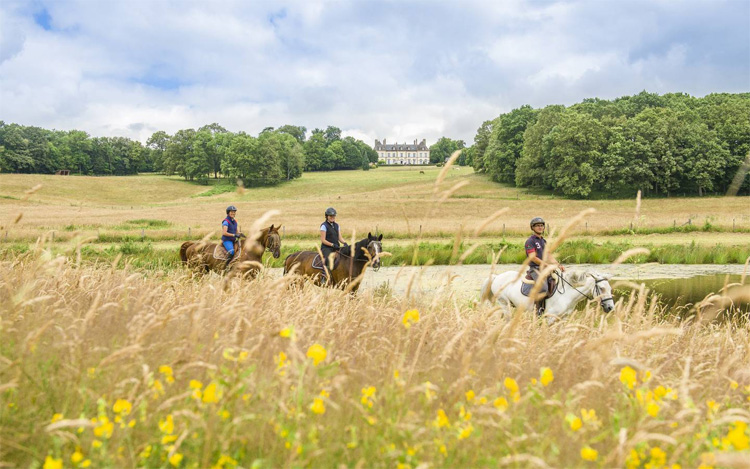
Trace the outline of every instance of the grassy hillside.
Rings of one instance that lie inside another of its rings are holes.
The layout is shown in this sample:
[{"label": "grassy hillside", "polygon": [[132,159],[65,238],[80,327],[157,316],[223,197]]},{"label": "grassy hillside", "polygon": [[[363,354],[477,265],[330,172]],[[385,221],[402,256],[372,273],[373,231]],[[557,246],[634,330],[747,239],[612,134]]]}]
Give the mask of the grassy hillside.
[{"label": "grassy hillside", "polygon": [[[635,200],[577,200],[561,199],[547,193],[531,192],[492,182],[468,168],[451,168],[444,172],[444,180],[436,184],[441,168],[384,167],[375,170],[305,173],[302,178],[278,186],[241,189],[232,188],[226,181],[213,181],[207,186],[160,175],[145,175],[128,177],[67,177],[36,175],[0,175],[0,243],[32,242],[45,233],[54,231],[55,241],[72,240],[77,237],[94,237],[97,243],[120,243],[143,240],[169,244],[189,238],[198,238],[218,230],[227,204],[239,206],[238,219],[243,230],[248,231],[255,220],[271,209],[279,212],[268,223],[283,224],[284,239],[312,247],[326,206],[334,206],[339,212],[339,221],[348,239],[354,229],[360,236],[370,231],[384,233],[386,240],[412,241],[419,237],[437,244],[449,242],[460,232],[463,241],[520,243],[528,233],[528,220],[537,214],[546,218],[555,234],[580,211],[590,208],[597,210],[568,234],[598,244],[605,242],[633,245],[681,245],[695,242],[711,248],[717,245],[750,245],[750,200],[739,197],[645,199],[637,209]],[[493,221],[486,222],[488,216],[502,209],[508,209]],[[478,237],[474,238],[474,229],[484,226]],[[33,194],[26,194],[29,188],[41,185]]]}]

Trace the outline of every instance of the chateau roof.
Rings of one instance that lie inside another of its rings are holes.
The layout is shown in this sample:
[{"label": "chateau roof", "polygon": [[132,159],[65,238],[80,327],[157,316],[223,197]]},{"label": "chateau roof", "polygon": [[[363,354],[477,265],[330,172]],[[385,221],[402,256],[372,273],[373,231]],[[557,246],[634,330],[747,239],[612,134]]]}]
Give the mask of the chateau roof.
[{"label": "chateau roof", "polygon": [[406,144],[408,143],[400,144],[387,144],[385,138],[382,143],[378,140],[375,140],[375,145],[374,149],[377,151],[430,151],[426,144],[426,139],[423,139],[419,144],[415,139],[413,144]]}]

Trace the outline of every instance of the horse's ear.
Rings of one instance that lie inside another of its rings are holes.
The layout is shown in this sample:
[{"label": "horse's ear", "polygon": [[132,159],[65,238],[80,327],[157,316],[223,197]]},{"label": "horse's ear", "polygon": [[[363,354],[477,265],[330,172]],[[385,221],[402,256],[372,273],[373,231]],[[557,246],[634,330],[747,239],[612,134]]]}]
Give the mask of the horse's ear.
[{"label": "horse's ear", "polygon": [[269,229],[269,232],[273,232],[274,230],[274,224],[272,224]]},{"label": "horse's ear", "polygon": [[379,238],[378,236],[378,241],[382,241],[383,235],[384,234],[380,234]]},{"label": "horse's ear", "polygon": [[368,240],[374,239],[373,238],[373,237],[371,233],[372,232],[368,232]]},{"label": "horse's ear", "polygon": [[274,229],[276,230],[274,231],[279,232],[279,229],[280,231],[282,225],[280,225]]}]

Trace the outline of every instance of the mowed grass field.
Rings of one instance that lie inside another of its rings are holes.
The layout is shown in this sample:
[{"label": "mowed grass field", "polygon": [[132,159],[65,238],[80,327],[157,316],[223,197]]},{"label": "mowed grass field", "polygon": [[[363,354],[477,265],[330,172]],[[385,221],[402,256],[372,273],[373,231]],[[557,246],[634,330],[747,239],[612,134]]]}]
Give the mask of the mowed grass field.
[{"label": "mowed grass field", "polygon": [[[750,199],[744,197],[669,198],[636,200],[563,200],[548,193],[527,191],[489,181],[487,177],[468,168],[404,167],[384,167],[369,171],[344,171],[303,174],[302,178],[278,186],[238,189],[221,180],[202,185],[163,175],[146,175],[127,177],[95,177],[0,174],[0,248],[25,249],[43,235],[54,235],[56,251],[70,251],[80,239],[89,239],[88,257],[110,260],[119,252],[142,257],[147,262],[176,267],[175,253],[181,241],[212,234],[216,240],[227,204],[237,205],[241,230],[249,231],[254,221],[270,211],[276,212],[267,222],[282,226],[284,255],[298,249],[314,249],[324,208],[335,206],[346,238],[351,239],[353,230],[359,239],[369,232],[385,234],[385,248],[396,255],[386,263],[428,262],[449,263],[456,258],[452,245],[459,239],[464,249],[475,243],[482,245],[465,262],[489,263],[494,252],[511,244],[500,262],[516,262],[523,241],[528,235],[528,219],[539,214],[548,221],[553,237],[581,211],[591,208],[596,210],[567,233],[568,239],[579,244],[567,244],[565,262],[610,262],[630,247],[643,246],[664,251],[639,261],[675,263],[744,263],[750,249]],[[417,260],[413,253],[416,240],[423,243]],[[488,218],[500,210],[505,212],[488,222]],[[143,243],[149,246],[126,246],[122,243]],[[701,252],[687,253],[682,245]],[[595,246],[607,245],[594,254]],[[436,183],[441,170],[444,178]]]}]

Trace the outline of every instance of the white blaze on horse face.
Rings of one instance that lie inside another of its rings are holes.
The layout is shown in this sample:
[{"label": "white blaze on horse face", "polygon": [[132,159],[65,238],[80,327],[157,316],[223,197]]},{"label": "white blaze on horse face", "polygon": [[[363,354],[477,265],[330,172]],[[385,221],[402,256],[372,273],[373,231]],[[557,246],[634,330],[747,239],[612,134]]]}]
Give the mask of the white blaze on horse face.
[{"label": "white blaze on horse face", "polygon": [[380,263],[380,261],[379,256],[381,247],[379,243],[377,242],[373,242],[373,249],[375,252],[373,256],[373,265],[374,267],[378,267]]}]

